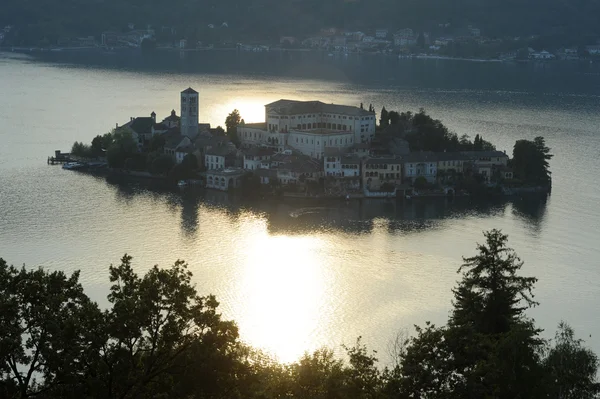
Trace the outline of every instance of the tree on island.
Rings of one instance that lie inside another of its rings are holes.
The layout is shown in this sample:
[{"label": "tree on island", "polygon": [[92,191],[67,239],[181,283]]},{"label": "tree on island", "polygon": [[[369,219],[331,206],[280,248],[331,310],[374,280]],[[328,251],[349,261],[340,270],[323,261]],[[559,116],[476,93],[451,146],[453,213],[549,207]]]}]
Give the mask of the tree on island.
[{"label": "tree on island", "polygon": [[71,155],[78,157],[85,158],[89,158],[93,157],[94,149],[88,145],[84,144],[83,142],[79,142],[75,141],[71,149]]},{"label": "tree on island", "polygon": [[516,178],[522,180],[524,183],[545,186],[550,186],[551,182],[551,174],[548,161],[554,156],[550,153],[550,149],[546,145],[543,137],[539,136],[532,141],[528,140],[518,140],[513,149],[513,158],[511,164]]},{"label": "tree on island", "polygon": [[384,128],[388,126],[389,124],[389,116],[388,112],[384,106],[381,111],[380,116],[379,126],[382,128]]},{"label": "tree on island", "polygon": [[114,129],[112,135],[112,142],[106,152],[108,164],[111,168],[124,168],[126,159],[130,158],[137,152],[137,146],[133,138],[130,130],[126,128]]},{"label": "tree on island", "polygon": [[239,139],[237,133],[237,129],[241,122],[241,117],[239,111],[235,108],[227,117],[225,121],[226,128],[228,137],[236,146],[239,145]]},{"label": "tree on island", "polygon": [[401,118],[399,113],[395,111],[389,111],[388,114],[389,125],[397,125],[400,121]]},{"label": "tree on island", "polygon": [[222,135],[222,136],[226,135],[226,133],[224,129],[220,126],[217,126],[215,129],[216,134],[218,135]]}]

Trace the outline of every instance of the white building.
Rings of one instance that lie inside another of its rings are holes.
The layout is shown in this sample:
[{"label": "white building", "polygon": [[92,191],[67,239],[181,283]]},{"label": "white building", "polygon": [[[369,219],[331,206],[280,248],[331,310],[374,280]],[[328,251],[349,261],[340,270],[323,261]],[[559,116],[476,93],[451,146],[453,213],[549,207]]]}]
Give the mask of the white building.
[{"label": "white building", "polygon": [[547,51],[544,50],[538,53],[537,52],[531,53],[530,58],[534,59],[543,60],[550,60],[555,58],[555,55],[550,53]]},{"label": "white building", "polygon": [[324,170],[325,176],[329,176],[342,177],[342,158],[345,152],[345,151],[335,147],[329,147],[325,149],[325,155],[323,159],[324,163]]},{"label": "white building", "polygon": [[249,170],[255,170],[263,168],[268,168],[269,166],[271,156],[274,154],[274,150],[270,148],[260,147],[256,147],[245,151],[244,156],[244,169]]},{"label": "white building", "polygon": [[436,180],[437,174],[437,158],[434,152],[416,152],[403,156],[404,166],[404,177],[412,182],[419,177],[424,177],[428,182],[432,183]]},{"label": "white building", "polygon": [[235,162],[235,151],[228,146],[221,146],[208,149],[205,154],[205,166],[207,170],[216,170],[223,169],[234,166]]},{"label": "white building", "polygon": [[180,126],[181,134],[190,138],[194,138],[198,135],[199,113],[199,100],[198,92],[190,88],[189,88],[181,92],[181,102],[180,100],[181,107]]},{"label": "white building", "polygon": [[323,158],[326,147],[348,148],[357,143],[363,143],[370,142],[375,134],[375,113],[356,107],[323,103],[319,101],[306,101],[281,100],[265,105],[265,123],[242,125],[238,127],[238,135],[243,146],[248,147],[263,145],[271,147],[279,151],[289,148],[295,149],[303,154],[319,159]]},{"label": "white building", "polygon": [[206,187],[223,191],[227,191],[231,189],[235,189],[240,187],[241,185],[242,176],[247,172],[238,168],[228,168],[226,169],[211,170],[206,172]]},{"label": "white building", "polygon": [[385,39],[388,35],[388,29],[377,29],[375,33],[375,37],[381,39]]},{"label": "white building", "polygon": [[358,157],[352,156],[344,156],[341,160],[342,177],[360,177],[361,173],[361,161]]}]

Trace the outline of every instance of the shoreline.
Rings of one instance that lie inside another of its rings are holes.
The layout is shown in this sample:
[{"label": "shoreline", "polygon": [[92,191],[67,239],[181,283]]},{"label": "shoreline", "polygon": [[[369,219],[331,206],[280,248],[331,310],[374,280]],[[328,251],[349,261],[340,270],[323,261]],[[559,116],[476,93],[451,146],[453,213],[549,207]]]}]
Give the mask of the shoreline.
[{"label": "shoreline", "polygon": [[502,187],[500,192],[493,192],[489,191],[484,194],[458,193],[452,188],[455,193],[451,194],[440,192],[420,192],[403,195],[387,196],[369,196],[364,193],[355,193],[347,195],[328,196],[319,194],[315,195],[288,191],[279,193],[271,192],[263,192],[248,196],[242,194],[240,190],[225,191],[212,188],[206,188],[203,184],[199,184],[197,179],[183,179],[188,182],[185,186],[178,186],[177,182],[172,180],[165,176],[152,175],[148,172],[102,169],[79,169],[72,171],[93,176],[102,177],[106,180],[113,178],[123,179],[127,182],[141,181],[158,183],[166,189],[182,191],[196,190],[200,189],[207,192],[222,193],[245,199],[251,200],[256,198],[286,200],[284,199],[305,200],[311,202],[327,201],[344,202],[352,202],[368,200],[381,200],[387,202],[393,201],[398,202],[404,202],[422,199],[460,199],[487,200],[509,199],[526,196],[551,196],[551,188],[538,186],[524,187]]},{"label": "shoreline", "polygon": [[[531,59],[523,60],[492,58],[480,58],[456,57],[432,54],[418,54],[402,55],[395,52],[390,53],[382,52],[347,52],[323,49],[297,48],[293,49],[275,48],[258,51],[236,48],[200,48],[182,49],[174,47],[157,47],[152,53],[190,54],[212,52],[216,53],[223,52],[232,52],[254,54],[259,53],[263,54],[274,53],[278,54],[293,53],[306,53],[321,54],[330,58],[345,58],[349,56],[381,56],[389,58],[394,58],[400,61],[405,60],[415,60],[456,61],[478,63],[511,64],[516,63],[533,64],[542,62],[551,64],[568,62],[572,63],[577,62],[590,63],[590,59],[566,60],[561,59],[547,60],[537,60]],[[0,46],[0,53],[10,54],[14,53],[34,56],[38,54],[68,54],[125,55],[142,56],[142,51],[140,47],[119,47],[111,48],[96,46],[68,47],[52,47]]]}]

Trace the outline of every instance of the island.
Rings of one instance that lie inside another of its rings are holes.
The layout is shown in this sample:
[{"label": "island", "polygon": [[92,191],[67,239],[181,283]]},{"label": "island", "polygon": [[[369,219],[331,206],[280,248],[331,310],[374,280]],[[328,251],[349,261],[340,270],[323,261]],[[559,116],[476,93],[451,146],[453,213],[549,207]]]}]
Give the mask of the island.
[{"label": "island", "polygon": [[548,162],[552,157],[543,137],[517,141],[510,156],[479,135],[472,140],[466,135],[459,136],[421,109],[417,113],[389,111],[383,106],[378,119],[374,107],[328,104],[318,101],[279,100],[265,105],[265,122],[246,124],[237,110],[232,111],[225,120],[226,129],[199,122],[200,95],[195,89],[187,88],[180,93],[179,116],[175,110],[160,121],[154,111],[147,116],[132,117],[126,123],[118,124],[108,133],[96,136],[89,145],[75,141],[68,158],[77,157],[81,162],[64,165],[68,169],[84,169],[136,177],[161,179],[184,186],[197,183],[209,189],[241,193],[245,196],[267,195],[309,198],[341,198],[347,200],[365,198],[399,198],[410,199],[421,196],[487,196],[523,194],[529,192],[548,194],[551,188],[551,175]]}]

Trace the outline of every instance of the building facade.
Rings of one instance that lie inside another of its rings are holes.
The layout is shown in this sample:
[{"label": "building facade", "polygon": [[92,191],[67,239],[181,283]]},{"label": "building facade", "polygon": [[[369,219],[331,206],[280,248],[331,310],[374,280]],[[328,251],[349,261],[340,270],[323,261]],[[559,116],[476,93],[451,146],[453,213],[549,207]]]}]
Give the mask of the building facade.
[{"label": "building facade", "polygon": [[226,169],[206,171],[206,187],[223,191],[227,191],[233,189],[239,188],[241,185],[242,178],[246,172],[240,169],[236,168],[230,168]]},{"label": "building facade", "polygon": [[364,161],[362,172],[363,188],[364,188],[370,191],[378,191],[384,183],[388,183],[394,186],[398,185],[402,183],[402,160],[399,158],[370,158]]},{"label": "building facade", "polygon": [[375,126],[376,122],[375,113],[356,107],[323,103],[318,101],[304,101],[280,100],[272,103],[265,105],[265,122],[258,124],[246,124],[238,127],[238,135],[243,146],[248,147],[260,145],[270,146],[280,151],[286,148],[292,148],[313,158],[323,159],[326,147],[348,148],[357,143],[369,143],[375,135]]},{"label": "building facade", "polygon": [[431,152],[420,152],[409,154],[403,157],[404,165],[404,179],[413,183],[417,178],[421,177],[425,178],[430,183],[435,183],[437,176],[437,158],[435,153]]}]

